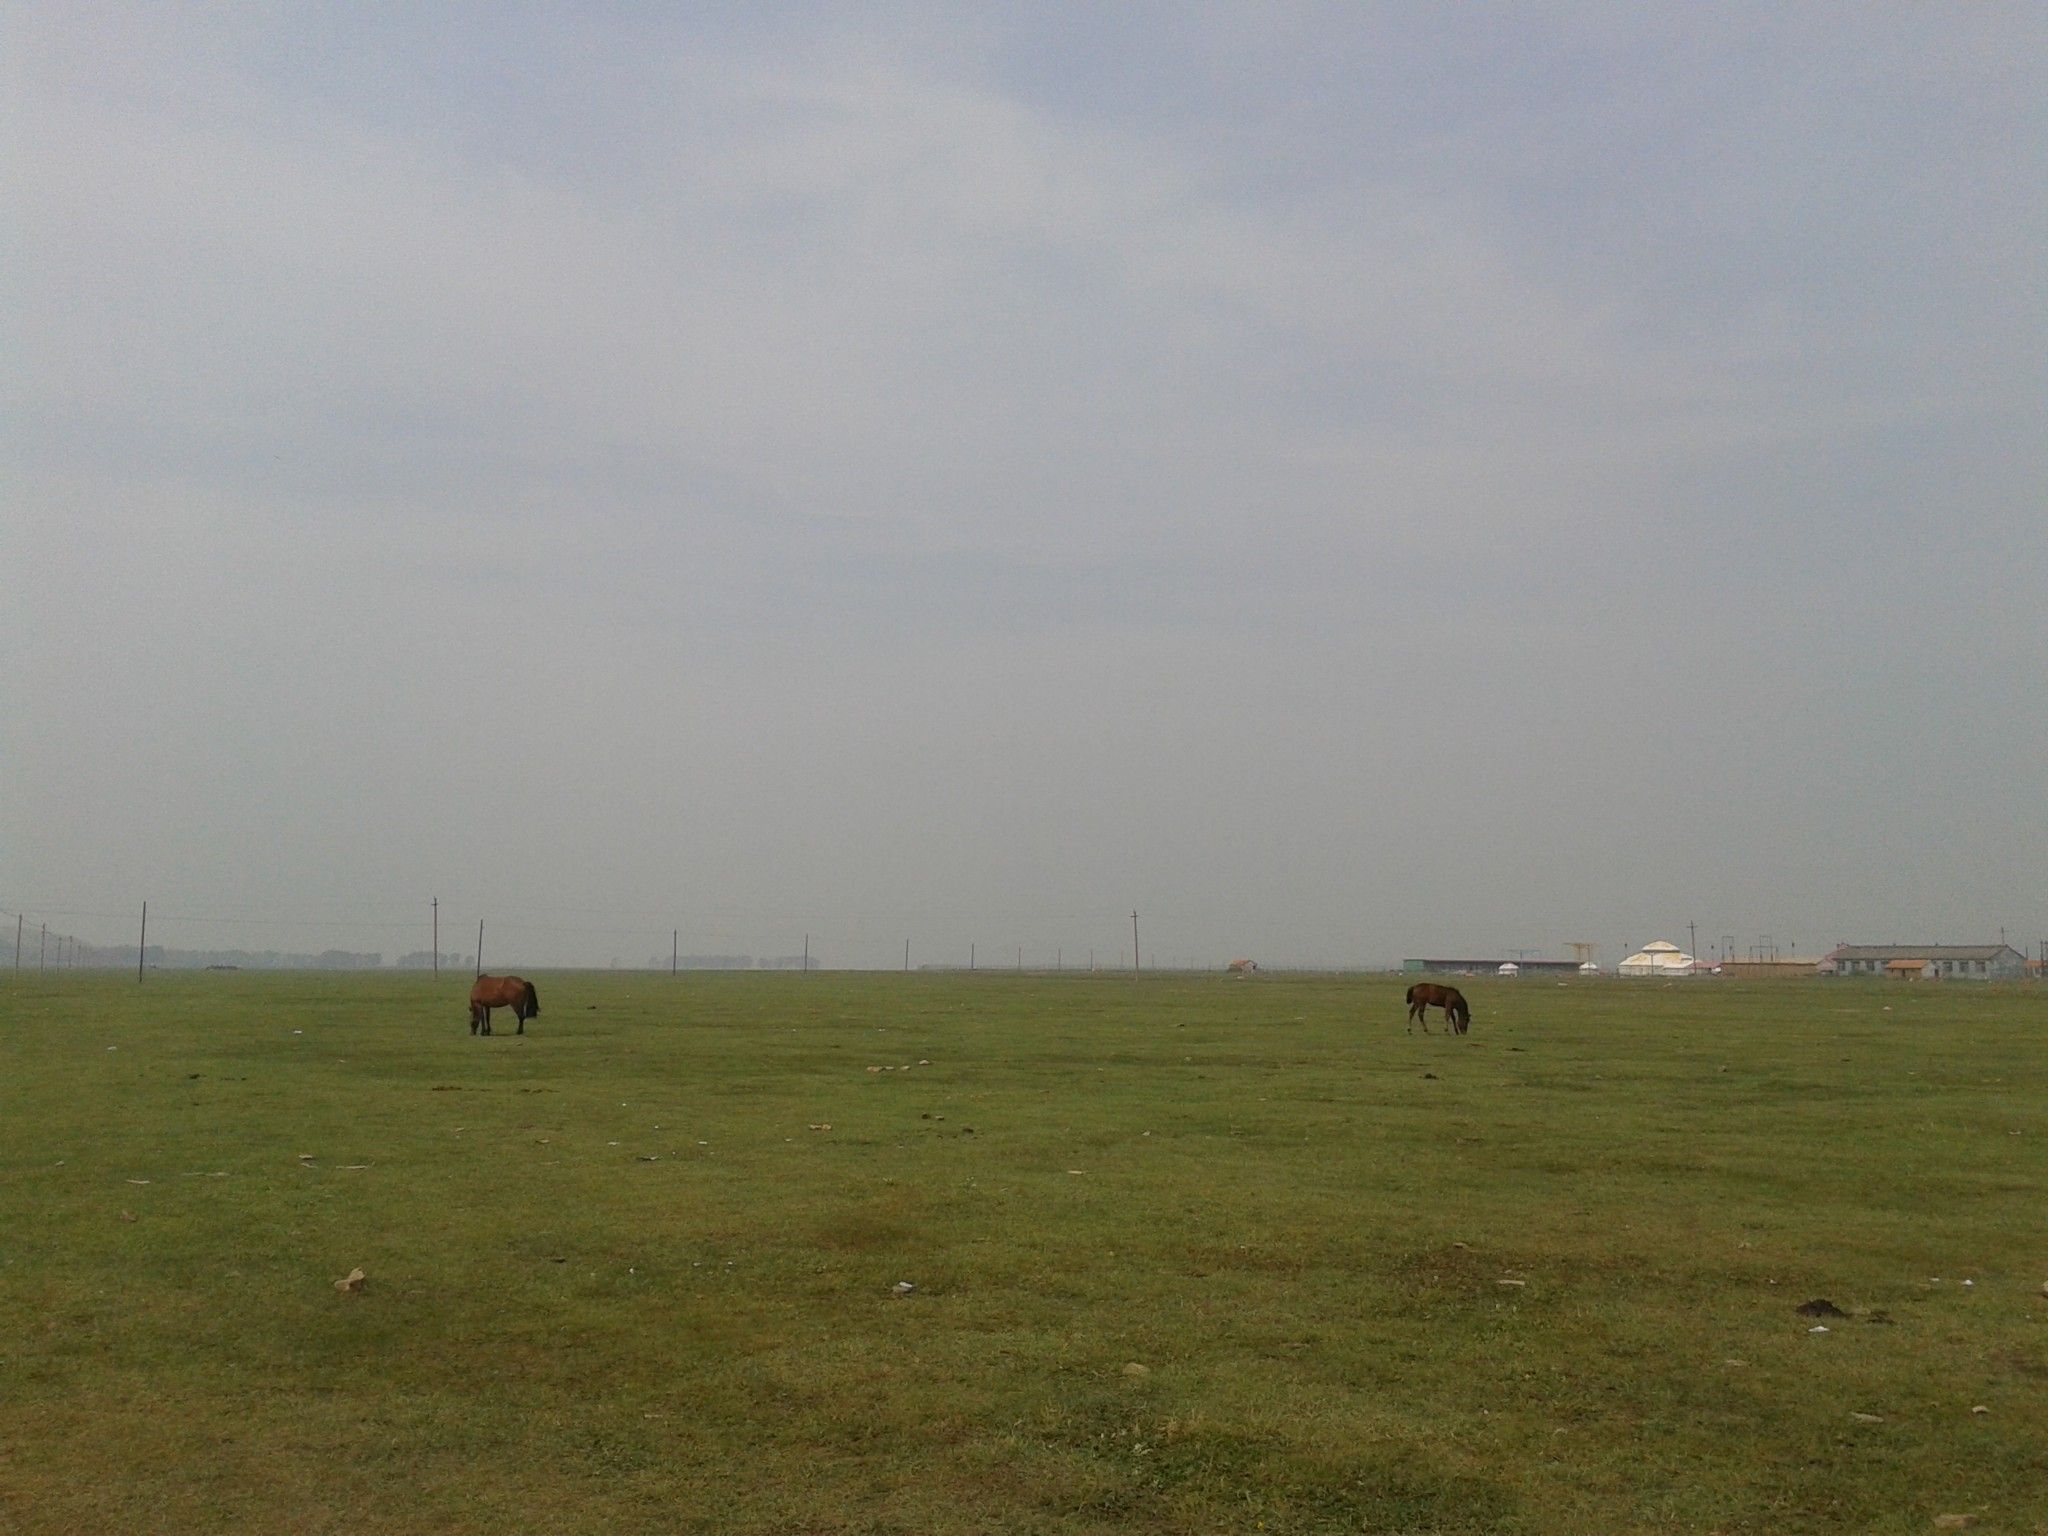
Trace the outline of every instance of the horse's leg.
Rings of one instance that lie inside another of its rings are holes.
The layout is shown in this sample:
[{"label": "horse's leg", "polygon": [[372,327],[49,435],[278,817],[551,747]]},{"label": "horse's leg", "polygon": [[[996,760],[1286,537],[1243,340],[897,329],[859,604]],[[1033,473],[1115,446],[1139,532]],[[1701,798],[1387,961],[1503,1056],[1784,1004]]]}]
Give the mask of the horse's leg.
[{"label": "horse's leg", "polygon": [[517,1034],[523,1035],[527,1015],[523,1005],[517,1005],[515,1009],[515,1015],[518,1020]]},{"label": "horse's leg", "polygon": [[491,1020],[492,1010],[490,1006],[486,1005],[483,1010],[483,1022],[481,1034],[489,1037],[493,1033]]},{"label": "horse's leg", "polygon": [[477,1036],[479,1024],[476,1005],[472,1002],[469,1008],[469,1029],[472,1036]]}]

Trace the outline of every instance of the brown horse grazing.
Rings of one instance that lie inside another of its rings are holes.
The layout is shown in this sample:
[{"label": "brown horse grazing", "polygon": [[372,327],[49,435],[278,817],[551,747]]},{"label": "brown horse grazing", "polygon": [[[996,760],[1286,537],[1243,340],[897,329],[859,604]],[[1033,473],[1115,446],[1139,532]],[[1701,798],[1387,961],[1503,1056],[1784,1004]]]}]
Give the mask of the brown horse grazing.
[{"label": "brown horse grazing", "polygon": [[1416,983],[1407,990],[1409,1033],[1413,1032],[1414,1024],[1420,1020],[1425,1033],[1429,1033],[1426,1015],[1427,1007],[1436,1006],[1444,1010],[1447,1026],[1452,1032],[1463,1035],[1469,1031],[1470,1006],[1459,989],[1436,983]]},{"label": "brown horse grazing", "polygon": [[525,1021],[540,1012],[536,991],[532,984],[516,976],[478,976],[470,994],[469,1003],[471,1034],[492,1034],[490,1015],[493,1008],[503,1006],[512,1008],[518,1021],[518,1033],[523,1036]]}]

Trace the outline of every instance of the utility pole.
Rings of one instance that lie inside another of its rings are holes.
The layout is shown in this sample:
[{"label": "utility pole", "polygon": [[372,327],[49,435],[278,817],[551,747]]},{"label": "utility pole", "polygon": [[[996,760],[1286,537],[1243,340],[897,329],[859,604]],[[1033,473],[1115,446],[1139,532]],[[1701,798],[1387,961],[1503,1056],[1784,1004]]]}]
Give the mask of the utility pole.
[{"label": "utility pole", "polygon": [[1689,951],[1697,960],[1697,927],[1696,922],[1689,922],[1688,926],[1689,938]]},{"label": "utility pole", "polygon": [[802,963],[803,973],[807,975],[809,966],[810,936],[806,932],[804,939],[803,961]]},{"label": "utility pole", "polygon": [[143,982],[146,950],[147,903],[146,899],[142,904],[141,919],[141,926],[138,945],[138,983]]},{"label": "utility pole", "polygon": [[970,972],[976,970],[976,952],[975,945],[971,940],[970,947]]},{"label": "utility pole", "polygon": [[903,969],[907,974],[910,969],[910,940],[906,937],[904,949],[904,962]]},{"label": "utility pole", "polygon": [[1131,915],[1132,919],[1134,948],[1133,953],[1133,970],[1134,980],[1138,978],[1140,962],[1138,912],[1134,909]]},{"label": "utility pole", "polygon": [[482,972],[483,941],[484,927],[484,920],[480,918],[476,957],[476,974],[480,979]]},{"label": "utility pole", "polygon": [[672,931],[672,963],[671,970],[672,978],[678,974],[679,954],[679,928]]},{"label": "utility pole", "polygon": [[432,969],[437,976],[439,969],[438,932],[438,896],[432,898],[432,922],[433,954]]},{"label": "utility pole", "polygon": [[1017,950],[1017,970],[1021,975],[1022,969],[1022,951],[1020,946]]}]

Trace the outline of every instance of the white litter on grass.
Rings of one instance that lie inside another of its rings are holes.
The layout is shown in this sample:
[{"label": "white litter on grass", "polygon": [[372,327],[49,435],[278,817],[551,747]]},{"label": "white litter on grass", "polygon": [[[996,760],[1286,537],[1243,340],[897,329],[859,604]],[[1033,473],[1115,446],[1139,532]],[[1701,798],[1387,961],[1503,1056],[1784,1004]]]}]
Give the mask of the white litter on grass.
[{"label": "white litter on grass", "polygon": [[1807,1330],[1809,1334],[1825,1334],[1831,1331],[1826,1325],[1814,1325]]}]

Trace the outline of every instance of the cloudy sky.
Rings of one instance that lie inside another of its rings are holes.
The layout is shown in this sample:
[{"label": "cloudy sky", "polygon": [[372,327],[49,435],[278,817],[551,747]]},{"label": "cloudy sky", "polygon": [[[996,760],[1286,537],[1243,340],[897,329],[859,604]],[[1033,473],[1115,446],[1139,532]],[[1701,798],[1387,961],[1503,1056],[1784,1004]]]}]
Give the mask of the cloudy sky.
[{"label": "cloudy sky", "polygon": [[1595,940],[1605,961],[1652,937],[1796,943],[2048,936],[2048,199],[2048,25],[2039,6],[875,5],[838,7],[10,7],[4,57],[4,449],[0,509],[0,906],[112,940],[145,898],[166,944],[406,949],[488,916],[495,959],[544,965],[732,948],[864,964],[1116,953],[1135,907],[1158,960],[1362,961]]}]

